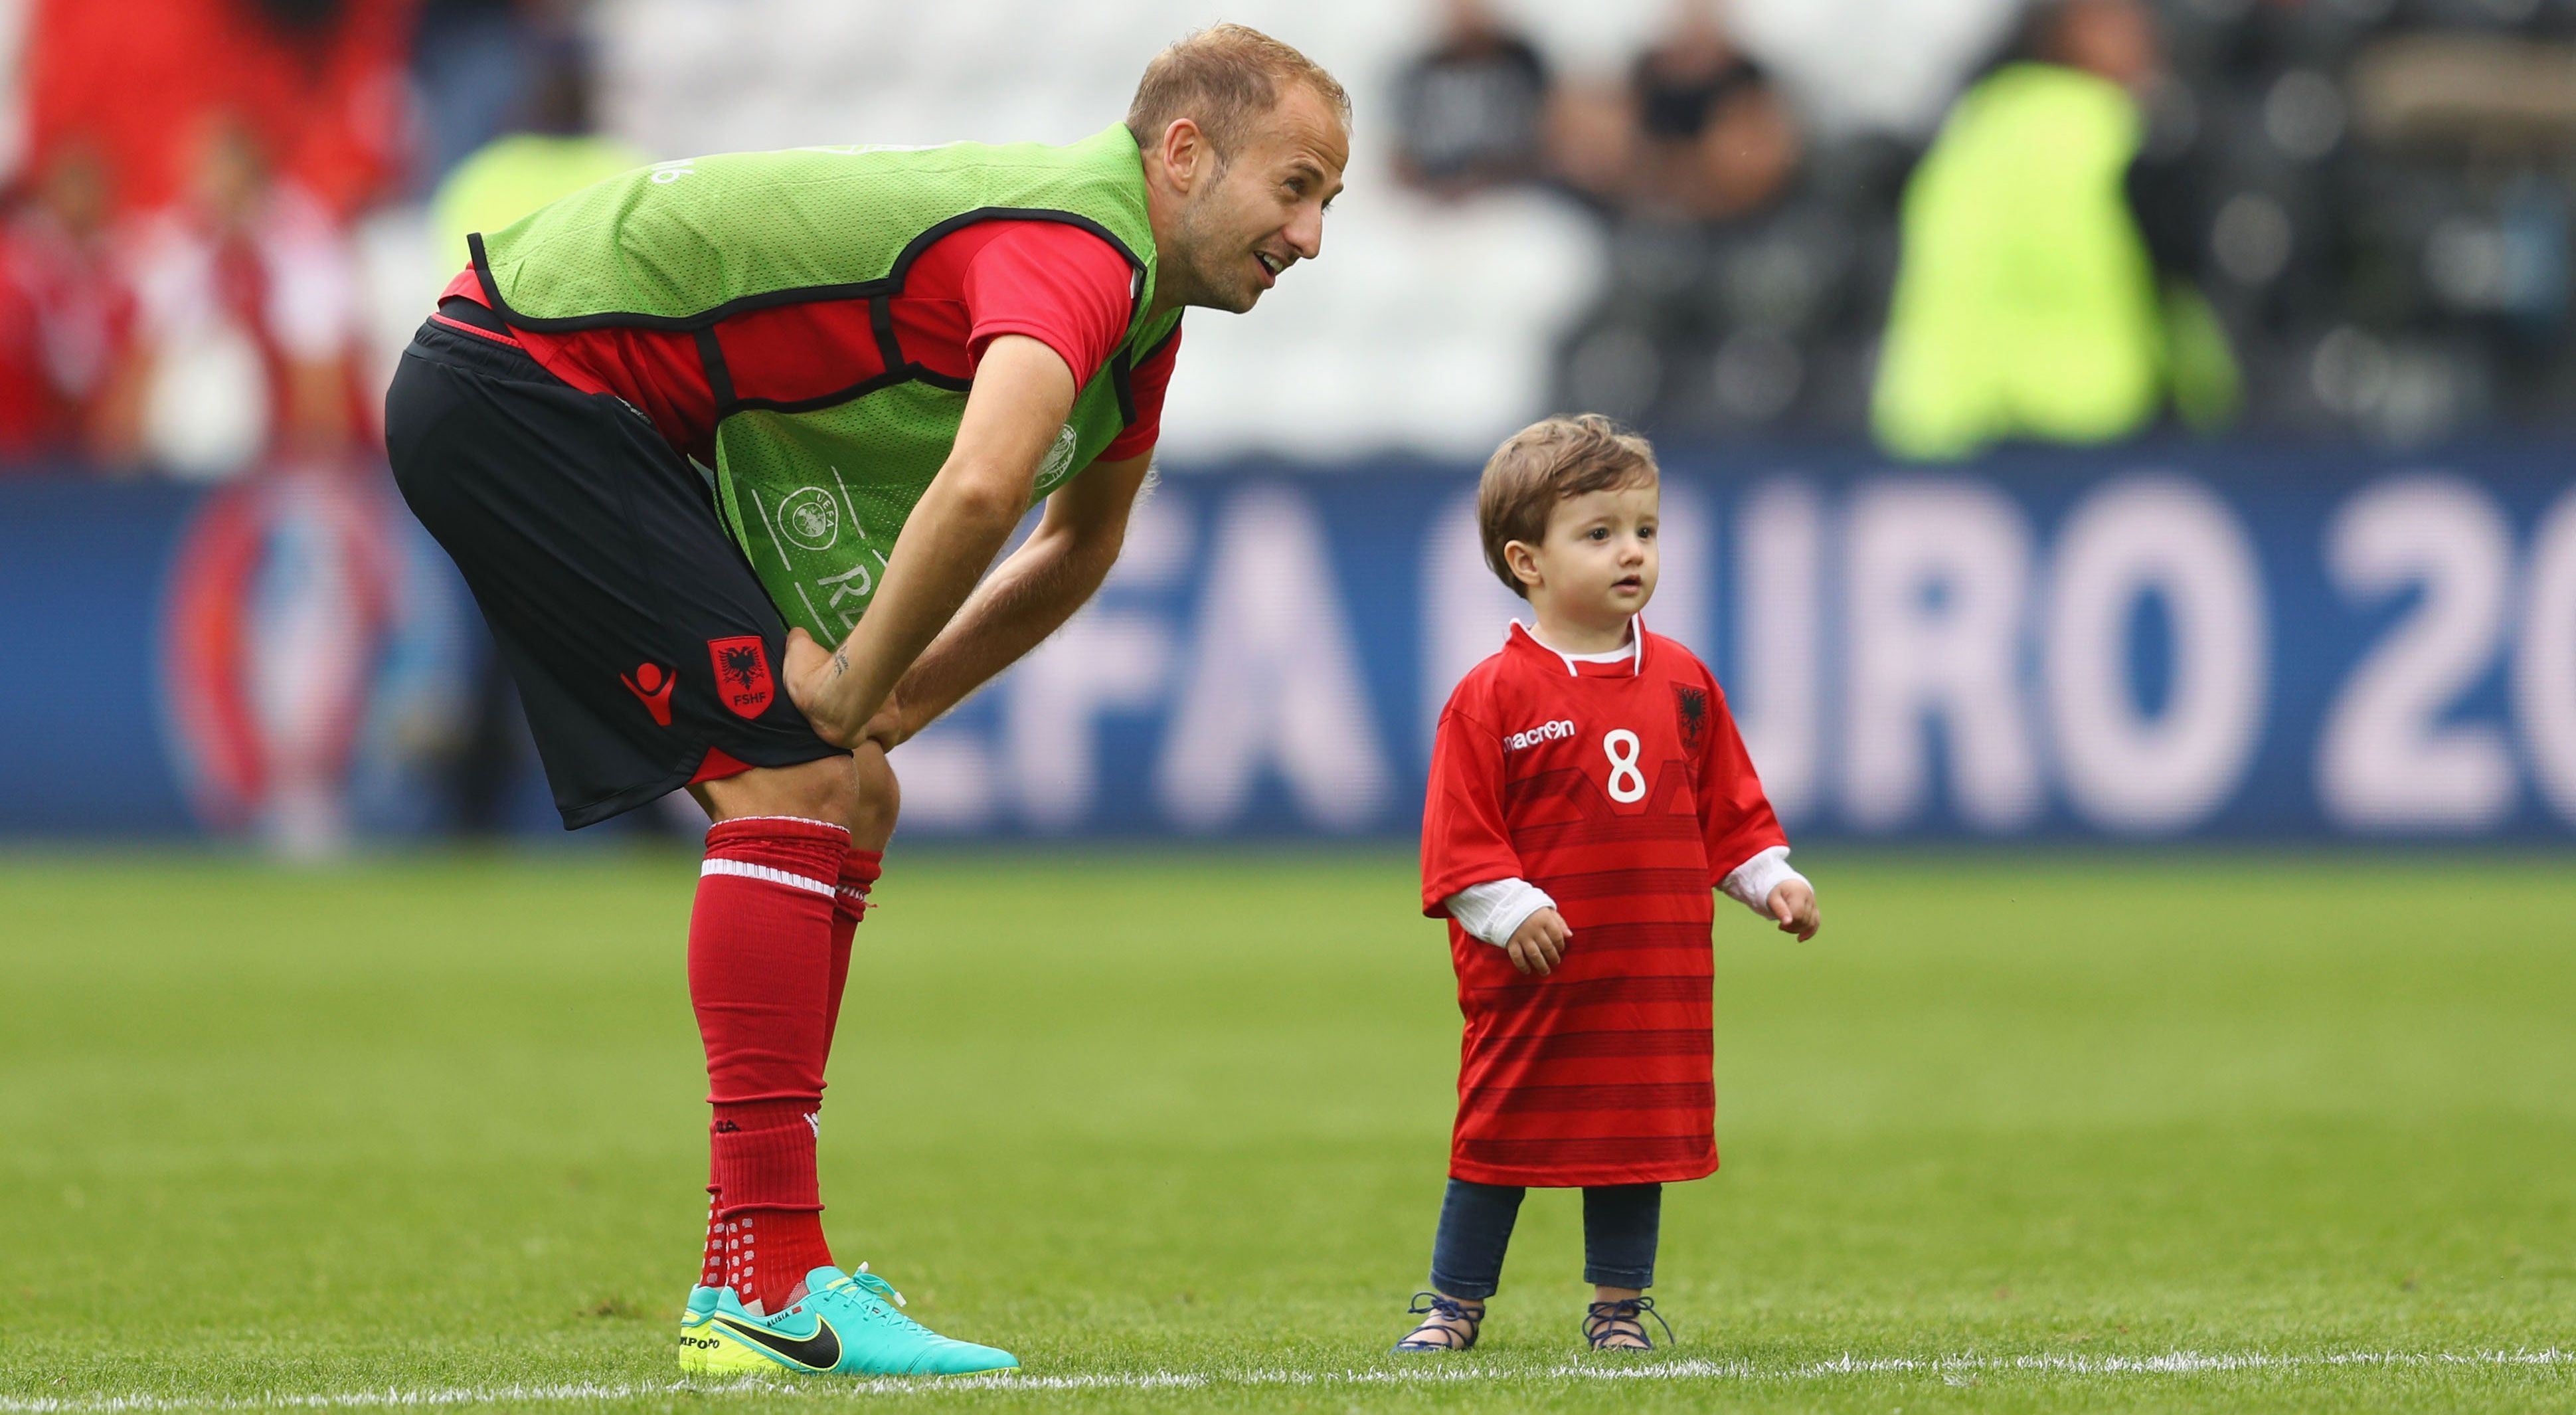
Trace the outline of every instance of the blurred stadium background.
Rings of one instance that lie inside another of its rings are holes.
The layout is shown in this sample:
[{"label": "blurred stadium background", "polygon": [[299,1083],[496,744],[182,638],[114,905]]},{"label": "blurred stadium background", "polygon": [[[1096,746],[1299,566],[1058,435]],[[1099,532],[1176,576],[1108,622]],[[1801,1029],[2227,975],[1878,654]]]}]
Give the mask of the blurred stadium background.
[{"label": "blurred stadium background", "polygon": [[[1355,160],[1324,258],[1250,318],[1197,317],[1166,425],[1165,482],[1104,600],[1044,652],[904,753],[912,835],[1406,835],[1435,704],[1511,607],[1479,570],[1460,500],[1483,450],[1522,420],[1562,407],[1610,411],[1656,434],[1672,467],[1670,565],[1653,617],[1718,664],[1785,815],[1804,837],[2563,837],[2576,814],[2576,342],[2569,339],[2576,0],[2085,0],[2028,11],[2015,0],[1251,3],[1228,13],[1287,35],[1344,76],[1359,99]],[[701,151],[832,141],[1069,140],[1120,112],[1142,55],[1216,11],[1192,0],[1101,6],[758,0],[12,0],[0,279],[0,646],[22,687],[0,711],[0,830],[21,837],[240,835],[316,855],[368,838],[552,830],[512,701],[451,572],[386,492],[375,428],[388,364],[460,258],[461,236],[606,170]],[[683,810],[629,828],[688,830]]]}]

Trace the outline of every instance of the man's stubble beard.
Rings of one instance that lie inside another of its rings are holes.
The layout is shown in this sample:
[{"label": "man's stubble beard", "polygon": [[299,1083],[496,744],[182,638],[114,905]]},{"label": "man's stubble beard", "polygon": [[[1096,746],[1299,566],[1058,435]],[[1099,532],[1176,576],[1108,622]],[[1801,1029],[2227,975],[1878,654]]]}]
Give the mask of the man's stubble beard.
[{"label": "man's stubble beard", "polygon": [[[1212,202],[1223,181],[1227,165],[1220,161],[1213,171],[1210,183],[1181,206],[1174,219],[1174,260],[1165,264],[1179,266],[1177,271],[1165,271],[1167,287],[1172,273],[1181,275],[1179,303],[1237,313],[1250,311],[1257,299],[1258,291],[1250,291],[1251,298],[1243,298],[1241,278],[1229,282],[1215,277],[1208,268],[1209,257],[1220,238],[1209,232]],[[1252,258],[1248,246],[1241,254],[1244,259]]]}]

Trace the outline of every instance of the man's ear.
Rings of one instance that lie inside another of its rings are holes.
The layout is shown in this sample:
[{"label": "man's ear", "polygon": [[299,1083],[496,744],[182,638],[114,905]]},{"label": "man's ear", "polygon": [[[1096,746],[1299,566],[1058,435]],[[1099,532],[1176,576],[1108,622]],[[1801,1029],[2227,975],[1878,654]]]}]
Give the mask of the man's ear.
[{"label": "man's ear", "polygon": [[1203,130],[1190,118],[1182,117],[1171,120],[1162,134],[1159,150],[1167,178],[1176,189],[1186,192],[1203,177],[1212,164],[1213,151]]},{"label": "man's ear", "polygon": [[1506,541],[1503,551],[1505,562],[1515,577],[1525,586],[1538,586],[1543,577],[1536,563],[1534,548],[1521,540]]}]

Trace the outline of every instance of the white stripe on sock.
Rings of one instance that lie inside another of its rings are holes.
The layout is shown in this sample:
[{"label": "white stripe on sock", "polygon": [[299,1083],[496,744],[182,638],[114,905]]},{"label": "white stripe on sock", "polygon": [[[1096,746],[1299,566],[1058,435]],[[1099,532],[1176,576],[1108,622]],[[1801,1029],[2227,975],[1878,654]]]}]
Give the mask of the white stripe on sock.
[{"label": "white stripe on sock", "polygon": [[708,858],[702,863],[701,876],[726,875],[753,879],[829,896],[837,895],[836,884],[753,863],[723,858]]},{"label": "white stripe on sock", "polygon": [[779,815],[728,818],[717,824],[731,824],[755,821],[782,821],[817,826],[838,832],[845,836],[850,833],[848,827],[838,823],[809,818]]}]

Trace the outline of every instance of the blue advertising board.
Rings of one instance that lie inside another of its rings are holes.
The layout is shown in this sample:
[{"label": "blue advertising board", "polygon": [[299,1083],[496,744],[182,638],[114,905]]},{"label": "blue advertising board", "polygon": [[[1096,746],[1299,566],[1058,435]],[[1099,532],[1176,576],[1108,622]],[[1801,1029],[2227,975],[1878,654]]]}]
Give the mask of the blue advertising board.
[{"label": "blue advertising board", "polygon": [[[2576,833],[2576,492],[2568,449],[2508,446],[2402,459],[2338,450],[2181,445],[2108,454],[2017,453],[1958,468],[1896,468],[1857,453],[1669,458],[1661,585],[1646,618],[1715,667],[1774,801],[1801,837],[2030,840],[2564,840]],[[965,837],[1405,837],[1415,828],[1432,721],[1456,677],[1496,646],[1518,603],[1483,566],[1472,518],[1473,468],[1414,463],[1319,468],[1248,464],[1167,474],[1139,509],[1122,562],[1094,605],[1004,678],[898,752],[908,835]],[[0,642],[15,685],[0,720],[0,832],[35,834],[283,828],[316,811],[375,829],[429,829],[437,816],[397,783],[473,668],[472,610],[434,552],[381,491],[230,491],[0,482]]]}]

